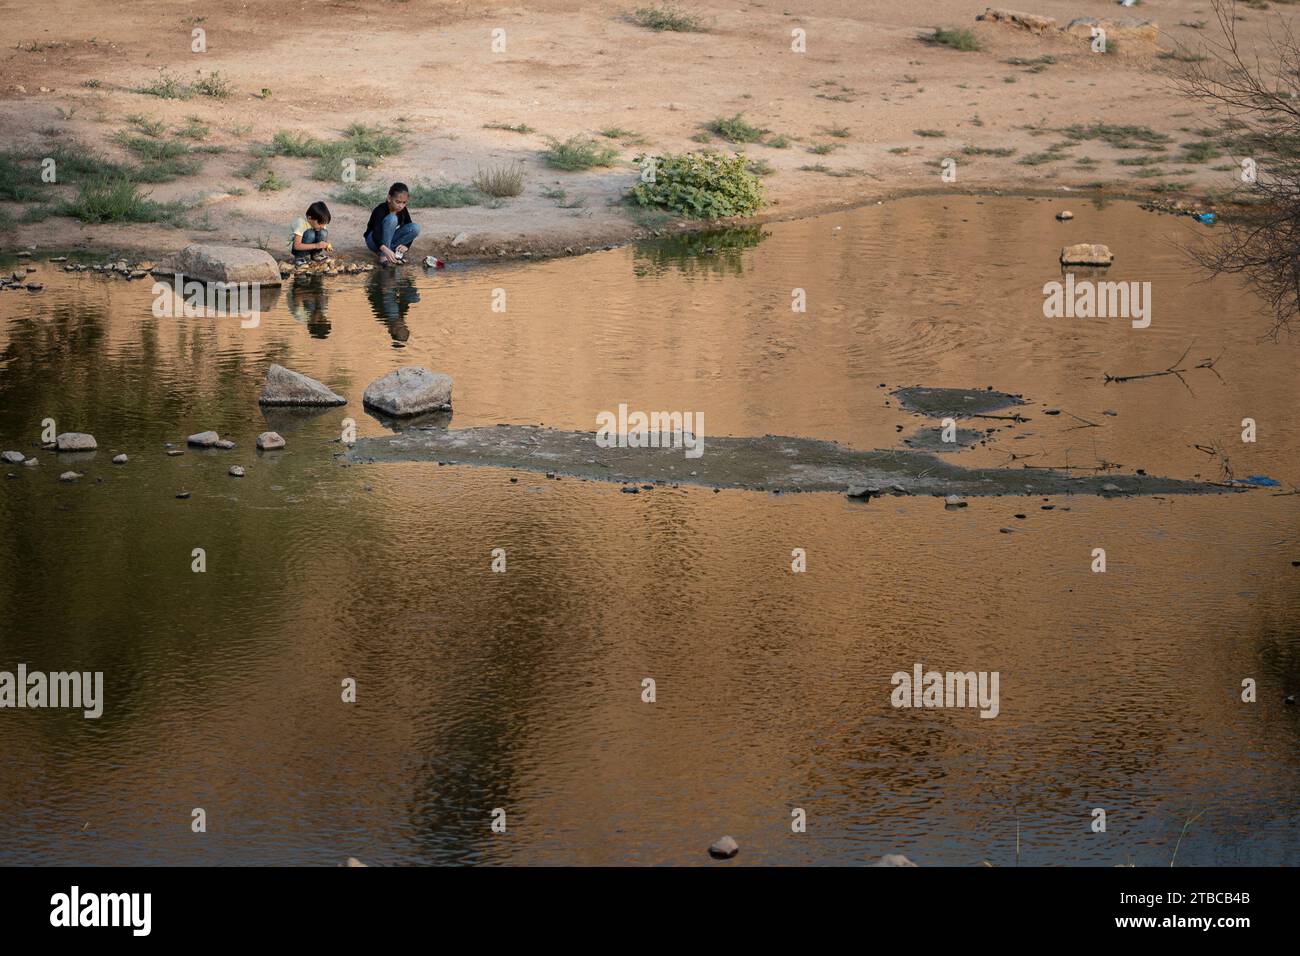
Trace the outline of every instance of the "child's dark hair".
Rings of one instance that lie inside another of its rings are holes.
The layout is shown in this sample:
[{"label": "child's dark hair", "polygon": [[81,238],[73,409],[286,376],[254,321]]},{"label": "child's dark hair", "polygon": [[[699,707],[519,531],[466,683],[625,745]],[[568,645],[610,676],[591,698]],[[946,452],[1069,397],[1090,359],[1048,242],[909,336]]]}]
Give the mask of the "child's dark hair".
[{"label": "child's dark hair", "polygon": [[388,196],[391,197],[404,193],[409,195],[409,189],[405,183],[401,182],[395,182],[390,187],[388,191]]},{"label": "child's dark hair", "polygon": [[328,224],[331,220],[331,214],[326,204],[320,201],[316,201],[311,204],[306,211],[305,217],[323,224]]}]

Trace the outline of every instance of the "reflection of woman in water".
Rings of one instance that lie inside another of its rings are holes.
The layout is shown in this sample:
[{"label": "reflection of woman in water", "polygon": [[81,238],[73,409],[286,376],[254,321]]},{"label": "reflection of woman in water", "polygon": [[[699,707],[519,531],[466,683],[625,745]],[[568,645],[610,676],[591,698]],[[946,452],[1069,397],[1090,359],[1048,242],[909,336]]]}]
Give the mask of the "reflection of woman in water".
[{"label": "reflection of woman in water", "polygon": [[328,295],[323,276],[307,274],[295,276],[287,291],[287,303],[290,313],[295,320],[305,324],[311,337],[323,339],[328,337],[331,327],[326,314]]},{"label": "reflection of woman in water", "polygon": [[371,307],[377,319],[387,325],[395,348],[402,348],[411,335],[405,317],[410,305],[421,300],[413,278],[404,270],[376,269],[368,275],[367,292]]}]

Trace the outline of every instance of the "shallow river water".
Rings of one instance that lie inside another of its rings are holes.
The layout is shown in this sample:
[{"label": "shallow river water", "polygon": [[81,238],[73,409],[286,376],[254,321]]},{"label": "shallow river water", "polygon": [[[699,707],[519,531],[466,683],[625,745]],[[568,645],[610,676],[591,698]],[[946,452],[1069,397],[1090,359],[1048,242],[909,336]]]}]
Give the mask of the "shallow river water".
[{"label": "shallow river water", "polygon": [[[1193,221],[1074,200],[1072,223],[1054,221],[1058,203],[1012,198],[933,198],[554,261],[349,276],[285,287],[252,329],[235,318],[154,318],[150,281],[110,279],[35,259],[44,292],[0,291],[0,446],[38,456],[40,465],[0,467],[0,558],[0,669],[103,671],[105,712],[0,709],[0,863],[478,863],[708,864],[707,845],[726,832],[742,845],[735,863],[863,863],[896,851],[923,865],[1170,864],[1300,863],[1300,709],[1282,702],[1300,686],[1300,516],[1300,436],[1296,344],[1261,340],[1269,321],[1235,280],[1204,282],[1179,246],[1208,232]],[[927,495],[853,502],[838,494],[782,494],[664,485],[630,496],[614,484],[432,462],[346,464],[337,439],[348,416],[363,437],[389,433],[359,402],[366,383],[402,364],[421,364],[455,378],[453,428],[508,422],[593,432],[602,410],[702,411],[706,436],[794,435],[888,449],[931,421],[902,411],[889,393],[903,385],[991,387],[1025,395],[1028,422],[964,421],[995,432],[953,460],[974,465],[1117,466],[1180,478],[1275,477],[1281,485],[1232,495],[1119,498],[1084,496],[973,498],[958,511]],[[1106,241],[1118,257],[1106,279],[1151,283],[1152,320],[1043,318],[1043,284],[1061,277],[1056,254],[1068,241]],[[924,669],[999,673],[999,711],[891,707],[892,674]],[[350,401],[308,419],[262,414],[256,396],[273,361],[320,379]],[[99,439],[93,458],[70,460],[38,447],[44,418]],[[166,456],[165,444],[211,428],[238,448]],[[1116,384],[1103,377],[1169,368],[1190,347],[1184,367],[1217,357],[1215,368]],[[253,438],[272,427],[288,440],[283,452],[257,453]],[[1242,443],[1242,418],[1255,419],[1259,441]],[[505,549],[507,572],[492,572],[493,549]],[[793,549],[805,550],[807,572],[792,573]],[[356,703],[341,700],[344,678],[356,680]],[[206,811],[206,833],[192,832],[193,809]]]}]

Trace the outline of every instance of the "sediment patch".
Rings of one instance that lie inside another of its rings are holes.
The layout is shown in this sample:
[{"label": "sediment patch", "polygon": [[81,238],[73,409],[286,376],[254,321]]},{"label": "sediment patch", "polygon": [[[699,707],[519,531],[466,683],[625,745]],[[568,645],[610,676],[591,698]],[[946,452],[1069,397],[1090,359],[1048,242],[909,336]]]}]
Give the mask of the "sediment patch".
[{"label": "sediment patch", "polygon": [[393,435],[360,440],[340,456],[354,463],[413,461],[439,462],[519,469],[613,482],[661,482],[781,492],[844,492],[868,488],[872,494],[991,495],[1062,494],[1134,495],[1216,493],[1229,490],[1207,483],[1142,475],[1110,474],[1075,475],[1043,469],[962,468],[928,453],[903,449],[857,451],[829,441],[781,436],[706,438],[703,457],[686,459],[681,449],[600,447],[593,432],[574,432],[519,425],[455,429],[424,426]]}]

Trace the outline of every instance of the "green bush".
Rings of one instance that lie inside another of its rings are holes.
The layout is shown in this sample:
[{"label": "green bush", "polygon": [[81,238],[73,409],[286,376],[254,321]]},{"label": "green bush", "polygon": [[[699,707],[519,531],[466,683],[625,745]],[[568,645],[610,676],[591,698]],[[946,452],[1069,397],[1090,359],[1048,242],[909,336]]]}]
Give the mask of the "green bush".
[{"label": "green bush", "polygon": [[542,154],[543,159],[553,167],[566,170],[583,170],[594,167],[606,167],[612,165],[617,157],[618,150],[600,143],[589,137],[574,136],[563,142],[548,137],[549,146]]},{"label": "green bush", "polygon": [[933,35],[928,38],[930,42],[940,45],[945,45],[964,52],[978,51],[982,48],[980,43],[972,30],[935,27]]},{"label": "green bush", "polygon": [[82,183],[76,198],[61,205],[59,212],[87,223],[175,221],[184,208],[181,204],[172,203],[166,204],[153,201],[131,180],[121,176],[101,176]]},{"label": "green bush", "polygon": [[[762,185],[758,177],[747,168],[748,159],[740,154],[726,155],[710,150],[684,154],[666,154],[654,158],[655,179],[652,183],[641,181],[632,190],[633,197],[640,205],[660,207],[682,215],[707,219],[750,215],[762,206]],[[641,165],[645,157],[638,156],[636,162]]]}]

